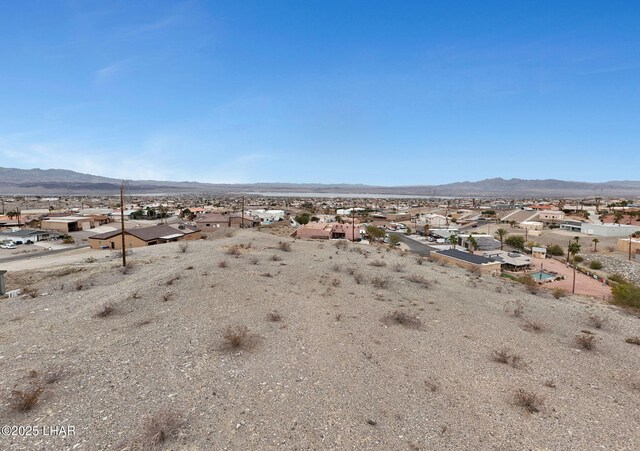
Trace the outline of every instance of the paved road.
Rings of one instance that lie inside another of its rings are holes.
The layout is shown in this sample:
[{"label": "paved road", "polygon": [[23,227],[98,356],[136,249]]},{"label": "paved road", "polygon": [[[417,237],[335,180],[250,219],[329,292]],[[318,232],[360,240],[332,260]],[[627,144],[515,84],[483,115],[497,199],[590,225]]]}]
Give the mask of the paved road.
[{"label": "paved road", "polygon": [[12,257],[0,259],[0,264],[8,262],[49,256],[62,253],[85,248],[89,247],[88,243],[72,247],[53,250],[29,253]]},{"label": "paved road", "polygon": [[429,256],[430,252],[434,252],[438,250],[423,243],[410,238],[403,234],[399,233],[390,232],[389,234],[397,235],[401,242],[407,245],[411,251],[425,257]]}]

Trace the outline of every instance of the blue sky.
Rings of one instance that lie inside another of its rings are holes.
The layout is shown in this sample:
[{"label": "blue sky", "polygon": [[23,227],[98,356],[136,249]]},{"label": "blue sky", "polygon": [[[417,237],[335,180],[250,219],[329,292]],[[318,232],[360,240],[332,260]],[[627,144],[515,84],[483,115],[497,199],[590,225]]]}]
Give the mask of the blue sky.
[{"label": "blue sky", "polygon": [[310,182],[396,185],[431,184],[496,177],[547,178],[593,181],[639,179],[640,156],[640,3],[633,1],[349,1],[311,0],[197,1],[34,1],[0,2],[0,167],[61,168],[120,178],[233,182]]}]

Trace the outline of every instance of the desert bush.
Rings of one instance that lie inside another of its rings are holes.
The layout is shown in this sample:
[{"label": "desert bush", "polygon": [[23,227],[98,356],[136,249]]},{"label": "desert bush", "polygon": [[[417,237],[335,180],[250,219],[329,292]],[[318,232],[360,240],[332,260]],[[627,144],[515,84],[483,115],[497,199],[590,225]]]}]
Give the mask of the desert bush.
[{"label": "desert bush", "polygon": [[602,269],[603,266],[601,262],[596,260],[592,260],[589,264],[589,268],[593,270],[598,270]]},{"label": "desert bush", "polygon": [[417,274],[413,274],[406,279],[410,281],[410,282],[421,285],[425,288],[429,288],[430,286],[430,282],[425,278],[421,275]]},{"label": "desert bush", "polygon": [[555,380],[551,379],[549,379],[544,382],[544,384],[545,386],[551,388],[556,388],[557,386]]},{"label": "desert bush", "polygon": [[110,304],[105,304],[96,314],[95,316],[99,318],[105,318],[113,314],[115,310],[115,308]]},{"label": "desert bush", "polygon": [[518,301],[509,301],[503,306],[504,311],[514,316],[515,317],[521,317],[524,312],[524,306],[520,300],[516,300]]},{"label": "desert bush", "polygon": [[[164,408],[157,412],[144,418],[141,428],[140,435],[138,440],[140,449],[159,449],[169,440],[176,437],[180,429],[180,420],[177,414],[168,408]],[[135,445],[131,448],[136,449]]]},{"label": "desert bush", "polygon": [[22,293],[30,297],[31,298],[36,298],[38,295],[38,289],[33,287],[25,287],[23,288],[22,289]]},{"label": "desert bush", "polygon": [[608,279],[611,281],[619,283],[627,283],[626,279],[620,274],[619,273],[615,273],[610,275],[609,275]]},{"label": "desert bush", "polygon": [[405,265],[401,263],[397,263],[393,265],[393,270],[396,272],[403,272],[406,266],[407,265]]},{"label": "desert bush", "polygon": [[283,241],[280,241],[278,244],[278,248],[282,251],[286,252],[290,252],[291,250],[291,244],[287,242]]},{"label": "desert bush", "polygon": [[420,256],[416,258],[416,263],[419,265],[423,265],[423,264],[425,260],[425,258],[421,256]]},{"label": "desert bush", "polygon": [[34,408],[39,401],[44,389],[42,385],[37,382],[28,385],[22,389],[13,388],[10,393],[7,399],[8,405],[11,410],[19,412],[25,412]]},{"label": "desert bush", "polygon": [[634,337],[629,337],[625,339],[625,342],[630,344],[639,345],[640,345],[640,336],[632,336]]},{"label": "desert bush", "polygon": [[544,331],[544,325],[539,322],[533,320],[527,319],[522,326],[524,330],[531,332],[534,332],[539,333],[543,331]]},{"label": "desert bush", "polygon": [[518,389],[514,395],[514,400],[517,405],[524,408],[530,413],[536,413],[540,411],[541,406],[543,403],[543,399],[538,395],[533,392],[530,392],[523,389]]},{"label": "desert bush", "polygon": [[166,302],[170,301],[173,297],[173,293],[168,291],[164,293],[162,297],[163,301]]},{"label": "desert bush", "polygon": [[351,267],[347,267],[346,272],[350,275],[354,275],[356,272],[356,268],[352,266]]},{"label": "desert bush", "polygon": [[387,325],[401,325],[406,327],[411,328],[417,329],[422,327],[423,325],[422,321],[415,315],[401,311],[397,310],[387,314],[382,318],[382,322]]},{"label": "desert bush", "polygon": [[440,385],[438,381],[432,378],[425,380],[425,385],[428,390],[432,392],[436,392],[440,389]]},{"label": "desert bush", "polygon": [[346,240],[340,240],[334,242],[334,246],[339,249],[346,249],[348,245]]},{"label": "desert bush", "polygon": [[529,276],[525,276],[521,277],[518,277],[516,280],[524,285],[526,290],[530,293],[535,294],[539,292],[540,288],[539,284],[531,277]]},{"label": "desert bush", "polygon": [[519,368],[523,366],[523,362],[521,357],[515,354],[513,354],[509,348],[504,348],[497,350],[492,351],[492,360],[499,363],[507,364],[515,368]]},{"label": "desert bush", "polygon": [[267,315],[268,320],[272,322],[278,322],[282,321],[282,316],[278,311],[274,310],[270,312]]},{"label": "desert bush", "polygon": [[91,263],[95,263],[96,261],[97,260],[93,257],[87,257],[86,259],[85,257],[85,262],[91,264]]},{"label": "desert bush", "polygon": [[180,279],[180,277],[181,276],[177,275],[173,277],[166,282],[166,285],[169,286],[173,285],[175,281]]},{"label": "desert bush", "polygon": [[380,289],[384,289],[389,288],[390,284],[390,279],[385,277],[375,276],[371,279],[371,281],[372,285],[376,288]]},{"label": "desert bush", "polygon": [[370,266],[379,267],[383,267],[387,266],[387,263],[381,260],[375,260],[369,263]]},{"label": "desert bush", "polygon": [[579,255],[575,255],[573,259],[574,263],[581,263],[585,260],[584,259],[583,257]]},{"label": "desert bush", "polygon": [[81,291],[83,289],[84,285],[82,282],[78,281],[76,281],[74,285],[76,291]]},{"label": "desert bush", "polygon": [[182,253],[186,253],[189,247],[189,243],[186,241],[181,241],[178,246],[179,252]]},{"label": "desert bush", "polygon": [[618,283],[612,287],[612,293],[613,297],[612,301],[614,304],[626,307],[640,308],[640,286],[630,283],[623,282],[625,283]]},{"label": "desert bush", "polygon": [[252,348],[255,342],[254,338],[250,333],[248,327],[243,325],[236,326],[229,326],[224,329],[222,336],[223,341],[221,349],[229,351],[248,350]]},{"label": "desert bush", "polygon": [[575,336],[576,344],[586,350],[591,350],[595,349],[596,343],[596,338],[594,334],[583,332],[583,333]]},{"label": "desert bush", "polygon": [[340,272],[341,270],[341,266],[339,264],[335,263],[331,265],[331,270],[335,272]]},{"label": "desert bush", "polygon": [[547,247],[547,253],[552,256],[562,256],[564,255],[564,251],[561,246],[557,245],[551,245]]},{"label": "desert bush", "polygon": [[228,266],[228,261],[226,260],[221,260],[220,262],[219,260],[218,267],[221,268],[227,268]]},{"label": "desert bush", "polygon": [[275,262],[280,261],[283,259],[279,256],[274,254],[270,258],[270,260]]},{"label": "desert bush", "polygon": [[607,321],[607,319],[598,315],[594,314],[590,314],[586,319],[588,325],[597,329],[602,329],[605,325]]},{"label": "desert bush", "polygon": [[341,285],[341,281],[339,279],[335,278],[331,281],[331,284],[332,286],[337,288],[338,287]]},{"label": "desert bush", "polygon": [[355,281],[358,285],[362,284],[366,282],[366,280],[365,276],[361,273],[358,272],[354,272],[353,275]]},{"label": "desert bush", "polygon": [[250,263],[254,265],[257,265],[259,263],[259,259],[255,256],[250,258]]},{"label": "desert bush", "polygon": [[559,287],[554,287],[551,291],[552,296],[556,299],[559,299],[566,296],[566,292],[563,288]]}]

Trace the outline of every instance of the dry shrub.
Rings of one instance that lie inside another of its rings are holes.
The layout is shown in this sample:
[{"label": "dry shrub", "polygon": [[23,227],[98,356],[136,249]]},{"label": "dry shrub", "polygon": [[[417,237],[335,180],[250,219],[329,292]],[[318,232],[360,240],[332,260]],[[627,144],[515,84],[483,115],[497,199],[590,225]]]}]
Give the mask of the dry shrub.
[{"label": "dry shrub", "polygon": [[383,267],[387,266],[387,263],[381,260],[375,260],[369,263],[370,266],[379,267]]},{"label": "dry shrub", "polygon": [[291,250],[291,244],[287,242],[283,241],[280,241],[278,244],[278,248],[282,251],[286,252],[290,252]]},{"label": "dry shrub", "polygon": [[168,408],[164,408],[152,415],[145,417],[142,423],[140,434],[138,441],[141,449],[159,449],[169,440],[176,437],[180,430],[180,419],[173,411]]},{"label": "dry shrub", "polygon": [[587,324],[597,329],[602,329],[605,325],[607,321],[607,319],[603,317],[594,314],[587,316]]},{"label": "dry shrub", "polygon": [[366,282],[366,280],[365,276],[361,273],[358,272],[354,272],[353,275],[355,281],[358,285],[362,284]]},{"label": "dry shrub", "polygon": [[425,380],[425,385],[428,390],[432,392],[436,392],[440,389],[440,385],[438,381],[432,378]]},{"label": "dry shrub", "polygon": [[478,266],[473,266],[469,268],[467,270],[470,274],[477,275],[479,275],[478,276],[482,274],[481,268]]},{"label": "dry shrub", "polygon": [[563,288],[559,287],[556,287],[551,290],[552,295],[555,299],[559,299],[566,296],[567,293],[566,292]]},{"label": "dry shrub", "polygon": [[278,322],[282,321],[282,316],[278,311],[274,310],[270,312],[267,315],[268,320],[272,322]]},{"label": "dry shrub", "polygon": [[517,405],[524,408],[527,412],[532,413],[538,413],[543,403],[543,399],[538,395],[536,393],[527,391],[523,389],[518,389],[514,395],[514,400]]},{"label": "dry shrub", "polygon": [[173,277],[166,282],[166,285],[169,286],[173,285],[175,281],[180,279],[180,276],[178,275]]},{"label": "dry shrub", "polygon": [[226,260],[222,260],[218,262],[218,267],[223,268],[227,268],[228,266],[228,262]]},{"label": "dry shrub", "polygon": [[27,295],[31,298],[36,298],[38,295],[38,289],[36,288],[30,287],[26,287],[22,289],[22,292]]},{"label": "dry shrub", "polygon": [[164,293],[162,297],[163,301],[166,302],[170,301],[173,297],[173,293],[168,291]]},{"label": "dry shrub", "polygon": [[387,314],[382,318],[382,322],[387,325],[401,325],[409,328],[418,329],[422,327],[423,325],[422,321],[415,315],[401,311],[397,310]]},{"label": "dry shrub", "polygon": [[406,279],[410,281],[410,282],[415,283],[421,285],[425,288],[429,288],[430,284],[430,282],[425,278],[421,275],[417,274],[413,274]]},{"label": "dry shrub", "polygon": [[229,326],[224,329],[222,337],[223,338],[222,349],[228,351],[249,350],[255,345],[255,338],[250,332],[247,326],[241,325]]},{"label": "dry shrub", "polygon": [[31,410],[38,402],[45,388],[36,382],[29,385],[22,389],[13,388],[10,393],[7,399],[8,404],[11,410],[19,412],[25,412]]},{"label": "dry shrub", "polygon": [[334,278],[331,283],[332,286],[337,288],[338,287],[341,285],[341,281],[338,279]]},{"label": "dry shrub", "polygon": [[341,270],[341,266],[339,264],[335,263],[331,265],[331,270],[335,272],[340,272]]},{"label": "dry shrub", "polygon": [[250,258],[250,263],[254,265],[257,265],[259,263],[259,259],[255,256]]},{"label": "dry shrub", "polygon": [[230,229],[228,229],[224,232],[224,236],[228,238],[233,237],[235,235],[235,231]]},{"label": "dry shrub", "polygon": [[115,308],[110,304],[105,304],[101,309],[101,310],[97,312],[95,316],[98,318],[105,318],[110,316],[115,312]]},{"label": "dry shrub", "polygon": [[425,261],[424,257],[420,256],[416,258],[416,263],[419,265],[423,265],[424,261]]},{"label": "dry shrub", "polygon": [[549,379],[544,382],[544,384],[545,386],[551,388],[556,388],[557,386],[555,380],[551,379]]},{"label": "dry shrub", "polygon": [[640,337],[638,336],[632,336],[634,337],[629,337],[625,339],[625,342],[630,344],[639,345],[640,345]]},{"label": "dry shrub", "polygon": [[262,277],[272,278],[274,276],[271,273],[268,272],[260,274]]},{"label": "dry shrub", "polygon": [[539,322],[533,320],[527,319],[522,326],[524,330],[531,332],[540,333],[540,332],[544,331],[544,325]]},{"label": "dry shrub", "polygon": [[376,288],[381,289],[385,289],[389,288],[390,284],[390,279],[386,277],[374,276],[371,281],[372,285]]},{"label": "dry shrub", "polygon": [[518,301],[508,301],[504,306],[504,311],[514,316],[515,317],[521,317],[524,312],[524,306],[521,301],[517,300]]},{"label": "dry shrub", "polygon": [[75,282],[74,286],[77,292],[82,290],[84,286],[82,282],[78,281],[76,282]]},{"label": "dry shrub", "polygon": [[348,245],[346,240],[339,240],[341,241],[336,241],[334,242],[334,246],[339,249],[346,249]]},{"label": "dry shrub", "polygon": [[41,379],[45,384],[49,385],[54,383],[58,381],[63,378],[66,373],[61,366],[53,366],[47,368],[42,372]]},{"label": "dry shrub", "polygon": [[280,261],[283,259],[279,256],[274,254],[270,258],[270,260],[275,262]]},{"label": "dry shrub", "polygon": [[576,335],[575,340],[577,345],[581,347],[586,350],[591,350],[595,349],[596,343],[596,339],[595,335],[587,332],[583,332],[582,334]]},{"label": "dry shrub", "polygon": [[240,255],[241,255],[240,247],[238,245],[234,245],[227,248],[228,249],[224,252],[228,255],[232,256],[237,257]]},{"label": "dry shrub", "polygon": [[403,272],[406,266],[406,265],[399,263],[397,263],[393,265],[393,270],[396,272]]},{"label": "dry shrub", "polygon": [[354,267],[347,267],[346,271],[348,274],[353,276],[356,272],[356,268]]},{"label": "dry shrub", "polygon": [[179,252],[182,253],[186,253],[189,247],[189,243],[185,241],[181,241],[178,246]]},{"label": "dry shrub", "polygon": [[527,291],[532,294],[536,294],[540,291],[540,287],[538,283],[531,277],[529,276],[524,276],[526,277],[521,277],[517,280],[521,283],[522,283]]},{"label": "dry shrub", "polygon": [[499,363],[507,364],[515,368],[520,368],[524,366],[523,359],[519,355],[513,354],[509,348],[504,348],[492,351],[492,360]]}]

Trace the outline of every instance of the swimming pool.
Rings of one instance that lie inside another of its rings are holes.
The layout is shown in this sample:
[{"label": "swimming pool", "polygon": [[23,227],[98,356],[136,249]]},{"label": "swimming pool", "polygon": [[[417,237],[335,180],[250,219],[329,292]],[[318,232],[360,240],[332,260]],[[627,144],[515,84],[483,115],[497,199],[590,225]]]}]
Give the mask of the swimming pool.
[{"label": "swimming pool", "polygon": [[556,276],[552,274],[539,271],[540,272],[535,272],[530,274],[530,275],[534,280],[539,281],[543,281],[556,278]]}]

